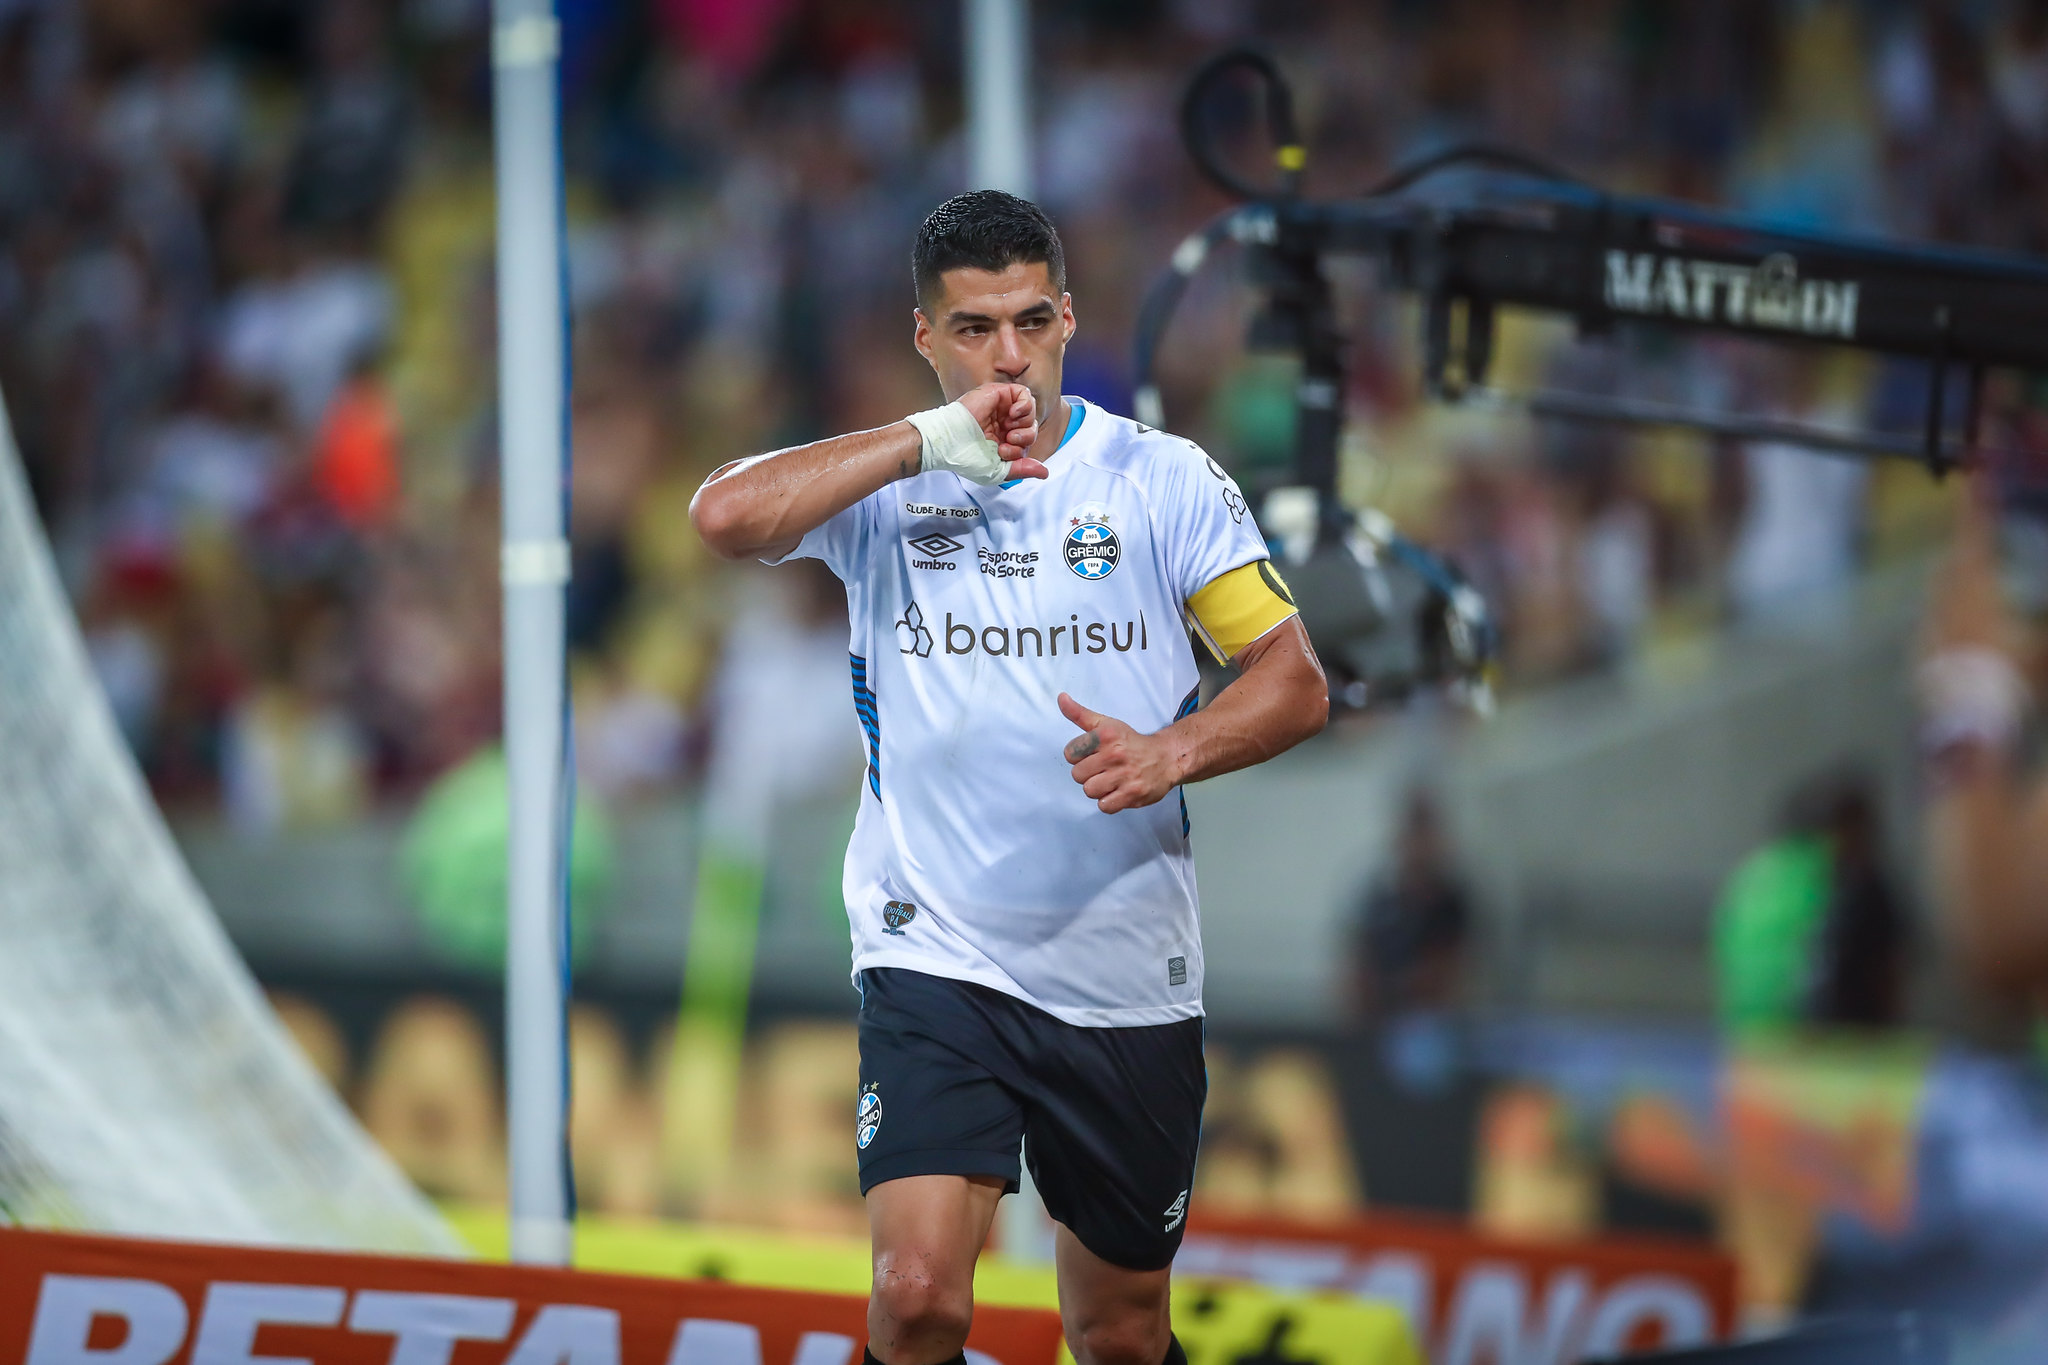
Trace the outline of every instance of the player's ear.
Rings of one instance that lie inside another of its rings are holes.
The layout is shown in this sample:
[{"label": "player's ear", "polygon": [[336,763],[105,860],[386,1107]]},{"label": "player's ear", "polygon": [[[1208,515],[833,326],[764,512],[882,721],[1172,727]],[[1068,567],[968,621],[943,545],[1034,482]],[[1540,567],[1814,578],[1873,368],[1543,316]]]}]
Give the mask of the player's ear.
[{"label": "player's ear", "polygon": [[914,308],[913,312],[915,320],[913,343],[919,354],[936,368],[932,342],[932,326],[921,308]]},{"label": "player's ear", "polygon": [[1063,292],[1061,300],[1061,316],[1064,333],[1063,343],[1070,342],[1078,329],[1078,324],[1073,310],[1071,295]]}]

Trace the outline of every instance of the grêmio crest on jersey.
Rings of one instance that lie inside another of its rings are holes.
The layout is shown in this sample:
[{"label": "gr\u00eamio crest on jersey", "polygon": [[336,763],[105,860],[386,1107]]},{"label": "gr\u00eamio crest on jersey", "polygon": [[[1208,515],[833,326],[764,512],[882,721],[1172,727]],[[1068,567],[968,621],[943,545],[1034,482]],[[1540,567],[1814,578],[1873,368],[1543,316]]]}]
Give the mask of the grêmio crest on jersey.
[{"label": "gr\u00eamio crest on jersey", "polygon": [[1063,548],[1064,562],[1077,576],[1091,581],[1106,578],[1116,569],[1121,557],[1121,542],[1111,526],[1112,513],[1106,505],[1099,502],[1086,502],[1072,509],[1067,516]]}]

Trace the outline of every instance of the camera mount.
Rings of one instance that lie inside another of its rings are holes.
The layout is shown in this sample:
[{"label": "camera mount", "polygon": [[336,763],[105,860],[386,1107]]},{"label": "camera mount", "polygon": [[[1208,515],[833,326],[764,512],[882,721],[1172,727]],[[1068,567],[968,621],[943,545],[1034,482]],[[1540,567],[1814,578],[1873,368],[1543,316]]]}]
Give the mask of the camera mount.
[{"label": "camera mount", "polygon": [[[1916,459],[1937,476],[1997,453],[1979,448],[1977,430],[1984,373],[1992,365],[2048,372],[2048,264],[2012,254],[1891,242],[1784,228],[1675,201],[1609,194],[1518,150],[1485,144],[1463,144],[1406,166],[1355,199],[1312,200],[1301,193],[1306,158],[1285,77],[1266,53],[1241,48],[1220,54],[1195,72],[1181,104],[1181,133],[1198,168],[1237,202],[1181,242],[1141,303],[1133,348],[1138,418],[1155,426],[1165,419],[1155,371],[1160,344],[1189,280],[1224,241],[1245,248],[1247,275],[1264,294],[1248,338],[1255,349],[1290,351],[1302,359],[1296,393],[1295,482],[1317,495],[1317,547],[1358,540],[1361,523],[1336,498],[1346,344],[1324,262],[1345,255],[1372,259],[1385,285],[1420,296],[1422,388],[1433,399],[1572,421],[1685,428],[1736,439],[1777,442],[1838,454]],[[1644,323],[1779,343],[1824,344],[1929,361],[1927,413],[1918,433],[1859,431],[1608,395],[1543,389],[1513,394],[1487,385],[1498,314],[1505,307],[1570,317],[1584,336]],[[1212,133],[1211,100],[1226,79],[1243,71],[1262,83],[1276,177],[1271,185],[1254,184],[1227,165]],[[1395,536],[1385,543],[1442,579],[1446,602],[1453,575],[1442,562]],[[1968,378],[1961,420],[1951,428],[1946,399],[1952,374]],[[1483,668],[1483,656],[1456,660],[1453,676]]]}]

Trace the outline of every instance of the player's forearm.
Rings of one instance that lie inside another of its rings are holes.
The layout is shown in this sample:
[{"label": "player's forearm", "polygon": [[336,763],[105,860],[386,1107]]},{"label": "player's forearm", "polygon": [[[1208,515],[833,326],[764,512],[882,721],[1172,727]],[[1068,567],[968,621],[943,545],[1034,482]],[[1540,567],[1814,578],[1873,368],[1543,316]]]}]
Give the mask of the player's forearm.
[{"label": "player's forearm", "polygon": [[1327,682],[1297,618],[1291,618],[1239,656],[1240,675],[1203,709],[1160,732],[1170,743],[1178,783],[1198,781],[1264,762],[1321,731],[1328,718]]},{"label": "player's forearm", "polygon": [[692,499],[690,520],[712,552],[729,559],[771,558],[793,549],[805,534],[888,483],[919,473],[922,437],[907,420],[739,461],[716,471]]}]

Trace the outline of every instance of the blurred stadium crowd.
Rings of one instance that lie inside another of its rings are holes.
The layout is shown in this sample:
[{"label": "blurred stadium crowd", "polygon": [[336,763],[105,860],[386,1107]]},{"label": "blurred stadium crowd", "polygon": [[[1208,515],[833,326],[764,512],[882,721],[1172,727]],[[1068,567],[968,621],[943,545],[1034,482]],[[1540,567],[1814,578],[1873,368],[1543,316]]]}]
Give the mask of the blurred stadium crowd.
[{"label": "blurred stadium crowd", "polygon": [[[500,790],[493,215],[488,0],[0,0],[0,387],[99,676],[161,802],[259,831],[346,823],[440,781],[398,859],[432,952],[382,945],[392,973],[498,966],[504,830],[478,815]],[[1465,1214],[1494,1230],[1578,1237],[1618,1228],[1716,1234],[1739,1255],[1751,1306],[1870,1306],[2039,1292],[2048,1258],[2048,1132],[2034,1060],[1979,1057],[1897,1030],[1940,947],[1920,931],[1944,888],[1893,874],[1899,794],[1856,766],[1809,783],[1728,877],[1684,951],[1711,961],[1719,1030],[1484,1017],[1474,979],[1490,926],[1475,837],[1422,781],[1405,800],[1386,867],[1349,894],[1345,1022],[1303,1036],[1222,1035],[1197,1193],[1207,1209],[1323,1218],[1390,1201]],[[703,475],[739,454],[894,420],[934,401],[930,375],[909,347],[908,243],[925,211],[966,182],[956,0],[561,0],[574,376],[570,626],[580,774],[598,809],[699,782],[708,816],[695,889],[648,878],[631,889],[665,917],[716,898],[719,868],[767,862],[820,887],[838,972],[837,827],[815,869],[766,845],[773,800],[849,790],[860,758],[846,710],[843,599],[814,564],[768,572],[710,561],[684,514]],[[1066,389],[1125,412],[1136,301],[1181,236],[1221,207],[1187,162],[1173,124],[1181,81],[1204,55],[1250,35],[1276,50],[1304,102],[1313,193],[1358,193],[1400,163],[1471,136],[1522,146],[1609,188],[1722,204],[1795,225],[2048,253],[2048,0],[1751,0],[1034,0],[1037,187],[1064,232],[1079,324]],[[1411,308],[1353,270],[1338,279],[1354,328],[1344,490],[1456,559],[1501,619],[1508,690],[1641,668],[1662,642],[1717,631],[1803,631],[1845,613],[1866,569],[1927,555],[1946,535],[1952,498],[1921,471],[1666,432],[1626,435],[1432,407],[1418,400]],[[729,1179],[708,1194],[672,1060],[679,1034],[663,989],[584,1000],[573,1025],[577,1174],[591,1207],[857,1230],[862,1218],[843,1144],[853,1042],[846,1020],[776,1019],[746,1039]],[[502,1131],[489,978],[352,983],[342,968],[269,985],[304,1048],[416,1182],[441,1197],[489,1200],[503,1186]],[[1624,347],[1568,346],[1568,329],[1508,319],[1498,378],[1907,431],[1923,418],[1924,367],[1642,335]],[[1250,296],[1223,267],[1197,281],[1161,358],[1168,417],[1260,492],[1286,481],[1294,398],[1288,362],[1244,350]],[[1993,445],[2048,449],[2047,397],[1999,374],[1986,394]],[[578,813],[577,903],[611,859]],[[637,847],[681,867],[682,821],[647,826]],[[1777,1043],[1806,1023],[1862,1030],[1803,1051]],[[1991,1000],[2000,972],[1963,954],[1964,994]],[[258,862],[259,918],[286,920]],[[1654,916],[1657,893],[1629,883],[1631,915]],[[1933,636],[1960,636],[1952,586]]]},{"label": "blurred stadium crowd", "polygon": [[[7,1],[0,4],[0,377],[36,493],[120,720],[163,801],[224,806],[257,829],[344,819],[417,786],[490,741],[497,729],[493,265],[487,6],[480,0]],[[705,761],[728,638],[835,656],[836,584],[780,582],[707,562],[683,513],[707,470],[747,451],[889,421],[930,403],[930,383],[908,344],[907,242],[925,210],[963,182],[958,6],[936,0],[563,0],[574,344],[572,640],[584,779],[609,798],[676,783]],[[1308,103],[1313,188],[1355,192],[1396,163],[1467,134],[1511,141],[1616,188],[1726,203],[1805,224],[2038,251],[2048,238],[2048,4],[1670,3],[1275,4],[1251,0],[1037,4],[1038,190],[1065,232],[1082,330],[1068,358],[1069,391],[1127,409],[1126,343],[1136,299],[1177,238],[1219,206],[1180,152],[1171,119],[1181,77],[1206,52],[1254,31],[1280,52]],[[1759,618],[1847,587],[1862,562],[1926,540],[1931,498],[1921,477],[1767,448],[1703,460],[1692,437],[1624,438],[1432,413],[1416,403],[1402,311],[1361,288],[1346,486],[1452,552],[1502,613],[1511,687],[1627,662],[1656,631]],[[1243,293],[1221,280],[1195,292],[1164,360],[1168,413],[1255,486],[1279,480],[1292,436],[1286,365],[1242,350]],[[1704,347],[1632,361],[1629,381],[1757,410],[1903,424],[1915,417],[1920,377],[1847,360],[1771,365]],[[1506,377],[1618,386],[1616,366],[1561,357],[1554,333],[1524,325],[1506,336]]]}]

